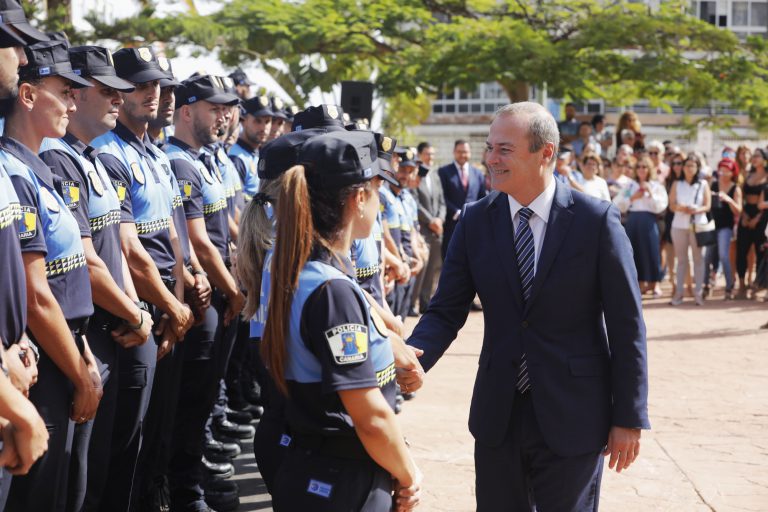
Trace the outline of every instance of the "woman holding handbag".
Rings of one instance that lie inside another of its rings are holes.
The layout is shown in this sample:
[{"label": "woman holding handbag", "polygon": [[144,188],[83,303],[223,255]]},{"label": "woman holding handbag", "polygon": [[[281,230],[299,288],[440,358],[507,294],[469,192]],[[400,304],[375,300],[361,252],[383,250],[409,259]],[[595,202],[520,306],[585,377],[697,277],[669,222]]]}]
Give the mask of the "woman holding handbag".
[{"label": "woman holding handbag", "polygon": [[[671,230],[671,236],[677,259],[677,281],[676,292],[669,304],[676,306],[683,302],[683,285],[684,277],[688,272],[688,252],[690,247],[693,256],[695,289],[694,298],[697,305],[703,305],[704,299],[702,295],[705,269],[704,262],[704,247],[702,243],[702,236],[697,237],[697,230],[702,234],[710,222],[706,214],[711,209],[711,193],[708,183],[700,175],[702,165],[698,157],[692,154],[684,162],[682,179],[675,182],[670,191],[669,202],[670,210],[674,212]],[[714,234],[714,225],[712,230]]]}]

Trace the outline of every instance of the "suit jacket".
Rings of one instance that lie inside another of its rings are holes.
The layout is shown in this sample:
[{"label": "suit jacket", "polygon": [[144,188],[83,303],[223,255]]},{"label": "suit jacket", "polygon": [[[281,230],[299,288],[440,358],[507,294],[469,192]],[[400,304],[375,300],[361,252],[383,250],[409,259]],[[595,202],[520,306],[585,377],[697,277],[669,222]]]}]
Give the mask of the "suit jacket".
[{"label": "suit jacket", "polygon": [[[418,218],[420,225],[422,235],[428,240],[439,241],[443,237],[434,233],[429,227],[429,223],[435,218],[444,219],[446,215],[446,208],[444,194],[440,178],[436,172],[432,171],[422,178],[417,190],[418,208]],[[428,181],[431,186],[428,189]]]},{"label": "suit jacket", "polygon": [[453,341],[466,320],[470,305],[476,293],[482,302],[485,329],[468,425],[477,441],[493,447],[504,441],[510,419],[521,353],[526,352],[531,384],[531,397],[542,434],[550,449],[562,456],[582,455],[603,448],[611,425],[633,428],[650,428],[647,411],[647,372],[645,331],[636,271],[630,243],[620,222],[620,214],[613,204],[589,197],[558,182],[529,301],[524,305],[514,246],[513,227],[507,195],[496,192],[475,203],[467,205],[451,241],[435,295],[408,342],[426,352],[420,359],[425,369],[431,368]]},{"label": "suit jacket", "polygon": [[437,169],[443,189],[446,207],[446,213],[444,227],[444,237],[446,241],[450,239],[453,230],[457,222],[454,218],[455,214],[461,211],[465,204],[479,200],[486,195],[485,182],[484,177],[481,171],[473,166],[469,165],[468,176],[468,187],[466,191],[461,182],[458,170],[454,162]]}]

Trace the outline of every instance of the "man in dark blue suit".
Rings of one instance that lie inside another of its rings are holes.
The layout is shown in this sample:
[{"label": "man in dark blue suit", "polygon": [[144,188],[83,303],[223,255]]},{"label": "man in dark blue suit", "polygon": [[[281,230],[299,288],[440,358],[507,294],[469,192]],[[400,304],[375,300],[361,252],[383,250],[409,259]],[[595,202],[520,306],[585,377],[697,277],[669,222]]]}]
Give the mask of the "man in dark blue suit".
[{"label": "man in dark blue suit", "polygon": [[542,106],[528,102],[508,105],[498,111],[489,129],[487,163],[495,192],[464,209],[447,252],[437,292],[408,343],[425,351],[420,361],[427,371],[439,360],[465,322],[471,302],[477,293],[483,304],[485,331],[469,418],[469,428],[475,439],[476,491],[478,511],[597,511],[604,454],[610,456],[609,467],[625,470],[639,454],[640,430],[650,428],[647,411],[647,374],[645,328],[631,247],[614,206],[570,189],[552,178],[559,138],[556,122]]},{"label": "man in dark blue suit", "polygon": [[454,148],[454,162],[438,169],[438,173],[444,193],[446,208],[446,216],[443,228],[442,255],[444,259],[448,245],[461,213],[462,209],[466,203],[474,202],[486,195],[485,182],[482,172],[469,164],[471,153],[469,143],[460,139],[455,141]]}]

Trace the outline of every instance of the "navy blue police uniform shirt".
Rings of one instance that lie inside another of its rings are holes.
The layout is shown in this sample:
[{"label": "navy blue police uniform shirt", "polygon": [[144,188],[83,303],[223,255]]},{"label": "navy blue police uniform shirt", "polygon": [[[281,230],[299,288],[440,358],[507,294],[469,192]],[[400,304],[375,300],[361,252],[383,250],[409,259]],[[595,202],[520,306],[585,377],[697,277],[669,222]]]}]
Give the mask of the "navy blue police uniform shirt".
[{"label": "navy blue police uniform shirt", "polygon": [[172,216],[179,241],[185,266],[189,266],[191,255],[188,229],[181,195],[176,177],[173,172],[171,163],[164,151],[147,137],[145,140],[145,145],[150,152],[156,167],[161,170],[162,180],[171,200],[172,206]]},{"label": "navy blue police uniform shirt", "polygon": [[[394,356],[382,322],[375,326],[371,318],[368,305],[354,279],[354,272],[350,260],[322,249],[313,251],[313,257],[300,275],[298,290],[294,297],[291,324],[299,326],[299,337],[291,329],[286,377],[290,395],[286,409],[286,417],[293,433],[355,437],[354,425],[339,396],[337,391],[374,387],[379,387],[387,401],[394,410],[396,392],[395,385]],[[310,292],[305,298],[301,291]]]},{"label": "navy blue police uniform shirt", "polygon": [[106,170],[97,158],[95,149],[85,144],[69,133],[61,139],[44,139],[39,156],[58,177],[59,192],[78,223],[81,238],[91,238],[95,251],[105,264],[116,283],[122,289],[124,285],[119,227],[121,215],[119,199]]},{"label": "navy blue police uniform shirt", "polygon": [[138,236],[143,246],[154,262],[162,278],[172,279],[175,259],[170,233],[171,201],[163,185],[157,169],[153,166],[144,143],[139,139],[126,127],[118,121],[116,128],[92,141],[92,145],[99,150],[99,158],[109,174],[121,205],[121,223],[135,223]]},{"label": "navy blue police uniform shirt", "polygon": [[225,148],[224,144],[219,142],[214,144],[207,148],[209,152],[213,154],[215,163],[219,168],[221,173],[226,194],[229,215],[234,218],[236,208],[242,211],[245,205],[245,201],[243,191],[243,183],[240,178],[238,170],[232,158],[229,157]]},{"label": "navy blue police uniform shirt", "polygon": [[19,236],[22,252],[36,252],[44,254],[46,275],[52,292],[68,322],[81,320],[93,314],[90,281],[79,229],[77,222],[57,190],[56,181],[60,179],[54,175],[49,167],[27,148],[13,139],[2,137],[1,141],[6,154],[5,166],[19,200],[22,216],[19,226]]},{"label": "navy blue police uniform shirt", "polygon": [[3,267],[0,277],[0,337],[5,348],[19,340],[26,326],[27,306],[25,273],[19,239],[19,223],[22,218],[21,207],[10,177],[5,169],[3,162],[4,158],[2,147],[0,145],[0,257]]},{"label": "navy blue police uniform shirt", "polygon": [[243,187],[242,193],[244,202],[249,202],[258,191],[259,187],[259,180],[257,172],[257,168],[259,159],[254,148],[240,138],[236,143],[229,148],[228,154],[234,165]]},{"label": "navy blue police uniform shirt", "polygon": [[[185,213],[187,219],[203,218],[209,238],[220,253],[225,262],[229,262],[229,237],[227,204],[224,187],[216,170],[211,163],[211,156],[207,153],[194,150],[189,145],[174,137],[170,137],[168,141],[163,148],[170,160],[172,169],[178,181]],[[201,158],[202,157],[211,165],[206,165]]]},{"label": "navy blue police uniform shirt", "polygon": [[412,221],[408,213],[407,201],[407,197],[410,194],[405,190],[401,190],[399,194],[396,197],[395,207],[397,210],[400,217],[400,223],[401,241],[403,249],[406,255],[413,257],[414,253],[412,245]]}]

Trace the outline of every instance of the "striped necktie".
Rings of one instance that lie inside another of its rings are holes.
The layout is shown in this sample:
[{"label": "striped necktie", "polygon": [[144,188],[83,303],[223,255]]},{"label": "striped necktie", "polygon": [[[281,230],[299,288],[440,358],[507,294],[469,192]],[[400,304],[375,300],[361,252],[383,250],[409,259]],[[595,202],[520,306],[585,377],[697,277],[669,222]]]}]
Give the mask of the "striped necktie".
[{"label": "striped necktie", "polygon": [[[530,208],[523,208],[518,211],[519,221],[517,229],[515,233],[515,248],[524,304],[530,299],[534,275],[535,250],[535,246],[533,234],[529,224],[530,217],[534,214]],[[516,387],[520,393],[525,393],[531,388],[528,372],[526,355],[524,352],[521,356],[520,366],[517,379]]]}]

